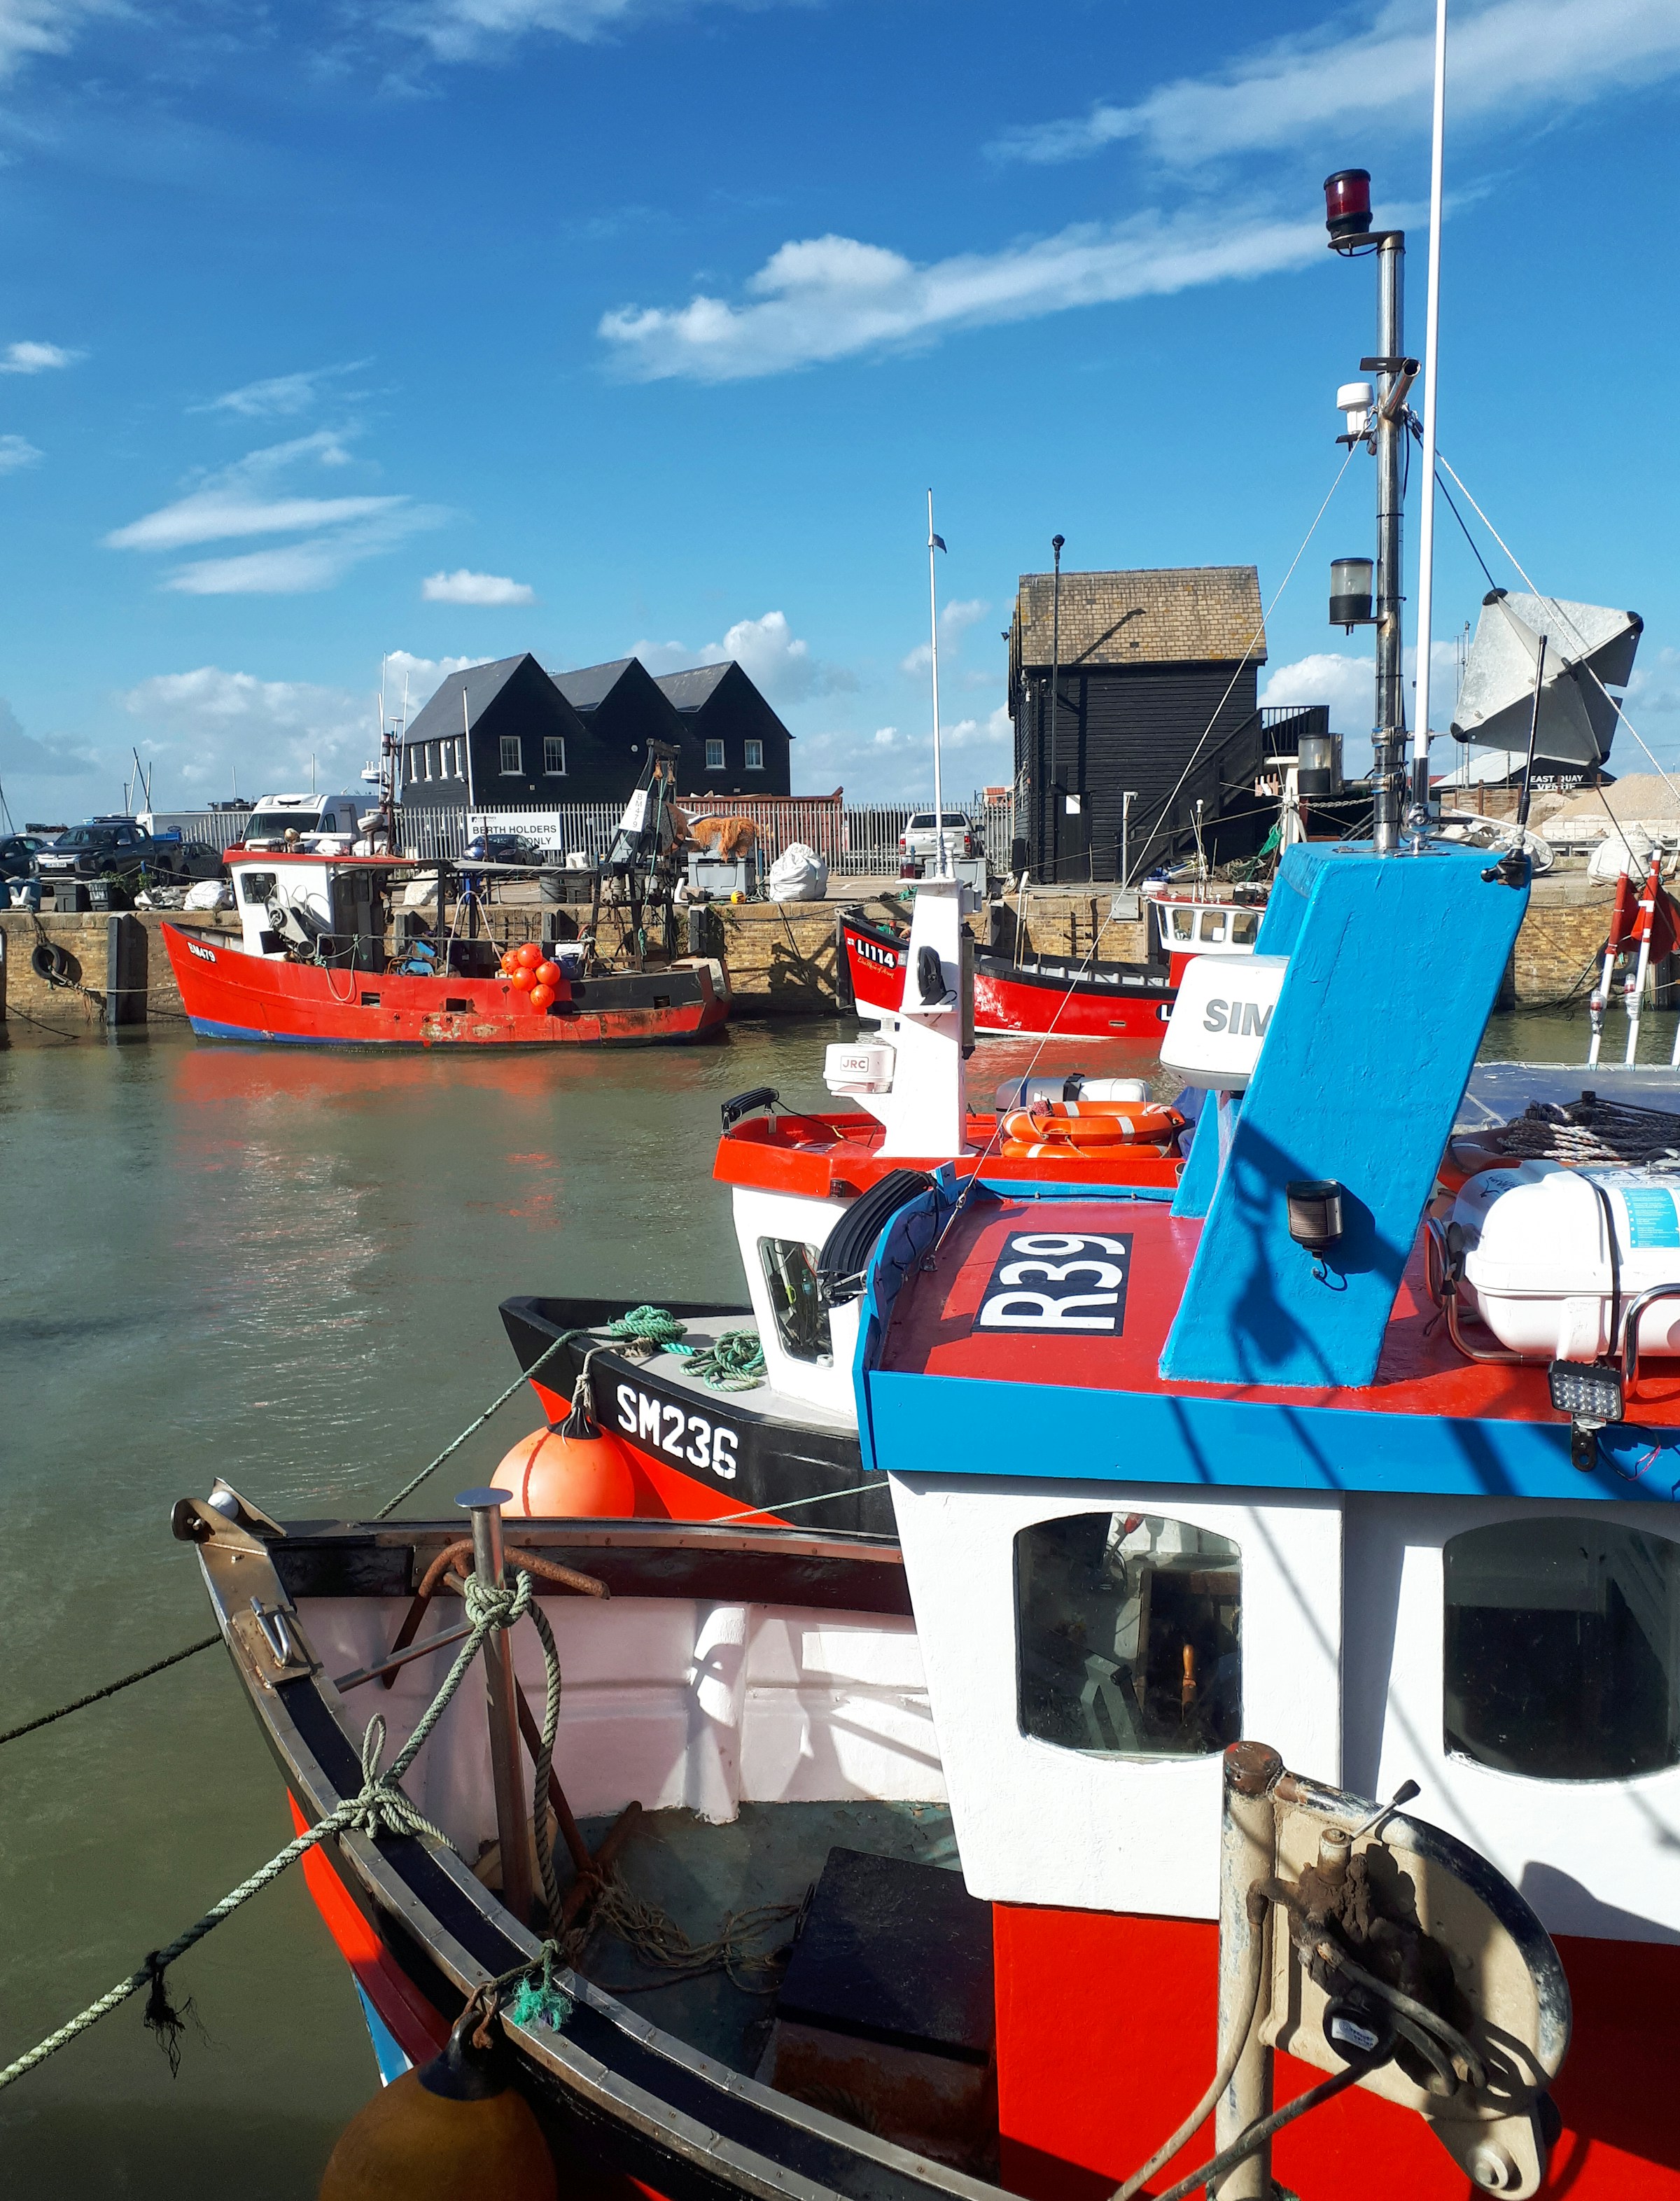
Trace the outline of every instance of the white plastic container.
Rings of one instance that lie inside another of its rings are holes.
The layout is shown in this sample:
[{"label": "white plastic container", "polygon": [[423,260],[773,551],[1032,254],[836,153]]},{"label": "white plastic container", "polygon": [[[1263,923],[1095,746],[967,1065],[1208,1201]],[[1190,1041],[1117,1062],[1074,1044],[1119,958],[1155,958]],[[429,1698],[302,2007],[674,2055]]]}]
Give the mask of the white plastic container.
[{"label": "white plastic container", "polygon": [[996,1089],[995,1106],[997,1115],[1037,1102],[1063,1103],[1080,1100],[1148,1101],[1151,1096],[1148,1082],[1139,1079],[1090,1077],[1079,1071],[1068,1074],[1018,1077],[1003,1081]]},{"label": "white plastic container", "polygon": [[[1534,1360],[1591,1360],[1612,1348],[1612,1293],[1618,1282],[1622,1314],[1640,1294],[1655,1284],[1680,1283],[1680,1177],[1635,1170],[1575,1170],[1551,1161],[1528,1161],[1477,1173],[1460,1194],[1452,1217],[1471,1239],[1465,1256],[1464,1278],[1481,1319],[1507,1348]],[[1642,1354],[1680,1354],[1680,1296],[1655,1303],[1640,1318],[1639,1348]],[[1614,1225],[1617,1260],[1612,1276],[1609,1227]]]}]

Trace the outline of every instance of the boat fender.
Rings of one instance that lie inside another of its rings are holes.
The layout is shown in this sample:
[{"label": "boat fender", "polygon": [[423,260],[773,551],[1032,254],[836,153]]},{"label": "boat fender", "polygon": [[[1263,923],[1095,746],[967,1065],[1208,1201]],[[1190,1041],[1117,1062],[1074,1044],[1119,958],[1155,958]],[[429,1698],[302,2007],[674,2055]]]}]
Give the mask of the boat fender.
[{"label": "boat fender", "polygon": [[[1003,1159],[1048,1159],[1066,1162],[1077,1157],[1080,1151],[1061,1140],[1030,1141],[1023,1139],[1006,1139],[1000,1144],[999,1153]],[[1177,1158],[1178,1151],[1174,1145],[1136,1142],[1125,1145],[1124,1151],[1128,1157]],[[1094,1154],[1105,1152],[1118,1154],[1122,1150],[1117,1146],[1107,1148],[1088,1148],[1082,1151]]]},{"label": "boat fender", "polygon": [[403,2073],[361,2110],[339,2138],[326,2168],[318,2201],[463,2201],[467,2195],[494,2194],[498,2201],[559,2201],[554,2159],[536,2116],[508,2075],[512,2054],[499,2042],[486,2046],[481,2010],[473,2000],[457,2022],[445,2047],[425,2066]]},{"label": "boat fender", "polygon": [[31,956],[31,967],[36,977],[51,987],[59,988],[74,985],[73,960],[63,948],[50,941],[41,941],[35,946]]},{"label": "boat fender", "polygon": [[1143,1102],[1151,1097],[1148,1085],[1143,1079],[1092,1078],[1078,1071],[1061,1076],[1045,1075],[1007,1078],[997,1086],[995,1097],[995,1112],[1000,1115],[1043,1101],[1118,1100]]},{"label": "boat fender", "polygon": [[926,1171],[896,1168],[861,1194],[837,1222],[820,1250],[817,1265],[818,1292],[821,1304],[831,1307],[860,1295],[869,1256],[893,1214],[930,1189],[935,1180]]}]

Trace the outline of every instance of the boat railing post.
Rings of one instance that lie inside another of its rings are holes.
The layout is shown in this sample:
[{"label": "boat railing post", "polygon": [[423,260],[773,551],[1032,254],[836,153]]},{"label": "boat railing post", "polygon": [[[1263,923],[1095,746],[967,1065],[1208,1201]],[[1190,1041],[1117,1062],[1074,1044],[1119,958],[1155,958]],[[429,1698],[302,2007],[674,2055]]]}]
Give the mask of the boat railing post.
[{"label": "boat railing post", "polygon": [[[1221,2062],[1229,2050],[1229,2034],[1252,2007],[1252,2020],[1231,2078],[1215,2108],[1215,2149],[1222,2151],[1272,2109],[1272,2056],[1261,2034],[1268,1999],[1265,1974],[1268,1911],[1261,1911],[1258,1922],[1250,1915],[1249,1894],[1274,1876],[1276,1833],[1272,1790],[1284,1770],[1280,1754],[1265,1744],[1242,1740],[1225,1752],[1220,1858],[1219,2022]],[[1219,2182],[1219,2201],[1273,2201],[1269,2144],[1233,2167]],[[1262,1967],[1259,1994],[1250,2001],[1254,1965]]]},{"label": "boat railing post", "polygon": [[[523,1927],[530,1923],[533,1903],[533,1885],[514,1671],[509,1630],[497,1627],[484,1644],[491,1770],[504,1903]],[[479,1488],[460,1494],[455,1503],[470,1511],[474,1574],[482,1583],[500,1586],[505,1582],[501,1507],[510,1500],[511,1493],[496,1488]]]}]

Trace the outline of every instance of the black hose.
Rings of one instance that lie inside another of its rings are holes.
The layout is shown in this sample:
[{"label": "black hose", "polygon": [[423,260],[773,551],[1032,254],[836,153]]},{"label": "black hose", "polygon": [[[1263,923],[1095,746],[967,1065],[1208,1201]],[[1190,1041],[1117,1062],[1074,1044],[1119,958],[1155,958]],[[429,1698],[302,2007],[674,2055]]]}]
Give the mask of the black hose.
[{"label": "black hose", "polygon": [[1350,2064],[1280,2110],[1248,2127],[1237,2139],[1190,2175],[1178,2182],[1160,2197],[1160,2201],[1189,2201],[1187,2198],[1264,2147],[1280,2129],[1349,2087],[1366,2075],[1367,2066]]}]

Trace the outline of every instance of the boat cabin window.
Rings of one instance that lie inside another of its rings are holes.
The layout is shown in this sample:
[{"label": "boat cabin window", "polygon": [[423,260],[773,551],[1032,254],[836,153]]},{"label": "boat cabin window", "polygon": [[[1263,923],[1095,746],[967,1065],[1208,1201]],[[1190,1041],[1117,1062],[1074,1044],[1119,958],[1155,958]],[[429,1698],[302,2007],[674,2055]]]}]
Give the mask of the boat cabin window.
[{"label": "boat cabin window", "polygon": [[1226,936],[1227,913],[1222,909],[1203,911],[1201,915],[1200,936],[1202,942],[1212,943],[1224,942]]},{"label": "boat cabin window", "polygon": [[1189,942],[1194,939],[1195,913],[1189,909],[1173,907],[1168,912],[1172,937],[1175,940]]},{"label": "boat cabin window", "polygon": [[239,874],[241,895],[245,903],[255,906],[266,906],[274,895],[276,889],[276,874],[245,870]]},{"label": "boat cabin window", "polygon": [[814,1250],[802,1241],[761,1237],[759,1247],[779,1344],[790,1358],[808,1362],[831,1362],[832,1352],[828,1312],[819,1299]]},{"label": "boat cabin window", "polygon": [[1019,1726],[1024,1734],[1089,1754],[1142,1758],[1209,1754],[1241,1736],[1241,1561],[1238,1546],[1213,1532],[1173,1518],[1119,1511],[1083,1513],[1033,1525],[1015,1538]]},{"label": "boat cabin window", "polygon": [[1515,1520],[1465,1532],[1445,1544],[1444,1742],[1449,1752],[1500,1771],[1552,1781],[1620,1780],[1680,1764],[1680,1541],[1577,1517]]},{"label": "boat cabin window", "polygon": [[1249,910],[1232,912],[1231,925],[1231,941],[1233,945],[1242,946],[1253,945],[1257,936],[1258,924],[1258,913]]}]

